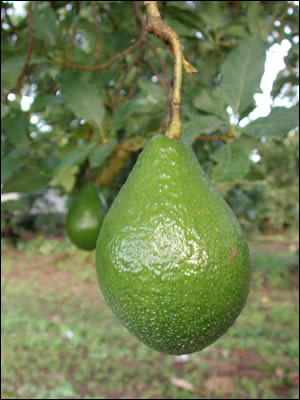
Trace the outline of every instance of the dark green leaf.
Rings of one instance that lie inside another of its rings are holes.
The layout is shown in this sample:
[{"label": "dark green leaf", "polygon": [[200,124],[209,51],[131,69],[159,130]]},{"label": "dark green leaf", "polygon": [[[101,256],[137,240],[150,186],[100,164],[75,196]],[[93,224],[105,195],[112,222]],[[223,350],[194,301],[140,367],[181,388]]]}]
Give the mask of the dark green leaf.
[{"label": "dark green leaf", "polygon": [[203,21],[202,22],[198,16],[199,15],[195,15],[195,9],[192,9],[189,5],[184,2],[181,2],[177,1],[172,4],[168,5],[168,17],[172,17],[172,19],[179,21],[183,26],[187,26],[202,31],[204,30],[204,26]]},{"label": "dark green leaf", "polygon": [[191,145],[194,141],[196,137],[202,134],[209,134],[215,131],[219,127],[224,123],[215,116],[211,115],[196,115],[187,123],[184,126],[182,137],[182,141],[186,143],[187,145]]},{"label": "dark green leaf", "polygon": [[51,176],[47,175],[43,173],[37,168],[22,167],[15,171],[2,187],[2,193],[16,192],[25,193],[32,193],[46,186],[50,180]]},{"label": "dark green leaf", "polygon": [[130,44],[133,37],[131,33],[126,29],[116,32],[110,32],[110,45],[114,47],[116,52],[120,52],[127,48]]},{"label": "dark green leaf", "polygon": [[286,74],[286,70],[281,70],[278,74],[273,84],[271,95],[274,98],[278,96],[284,88],[284,94],[288,96],[288,89],[291,90],[296,89],[297,91],[297,87],[299,83],[299,78],[296,71],[296,69],[294,73],[288,75]]},{"label": "dark green leaf", "polygon": [[113,139],[110,143],[106,144],[103,144],[95,148],[91,153],[89,157],[90,163],[91,168],[98,168],[102,166],[107,158],[108,157],[109,157],[115,147],[117,143],[117,139]]},{"label": "dark green leaf", "polygon": [[[4,88],[11,89],[15,85],[20,74],[24,66],[26,58],[26,55],[19,55],[6,59],[1,65],[1,81]],[[40,63],[44,59],[33,55],[30,59],[30,64],[36,63]]]},{"label": "dark green leaf", "polygon": [[127,121],[132,114],[136,111],[137,111],[137,106],[136,102],[132,99],[131,101],[123,103],[119,106],[117,110],[114,114],[113,117],[113,123],[112,127],[114,130],[118,130],[124,127]]},{"label": "dark green leaf", "polygon": [[215,182],[221,183],[222,182],[234,182],[244,177],[247,173],[249,169],[250,165],[249,154],[247,150],[239,143],[235,142],[236,143],[225,145],[221,147],[213,154],[213,158],[218,162],[217,166],[214,168],[212,176]]},{"label": "dark green leaf", "polygon": [[76,147],[74,150],[67,154],[67,155],[64,159],[59,165],[59,169],[65,166],[69,166],[78,165],[82,164],[86,159],[92,150],[93,149],[93,145],[84,143]]},{"label": "dark green leaf", "polygon": [[172,29],[176,31],[177,34],[181,37],[191,37],[195,38],[196,29],[194,29],[189,26],[183,24],[170,16],[169,16],[166,21],[166,22]]},{"label": "dark green leaf", "polygon": [[28,138],[27,136],[29,128],[29,121],[27,115],[21,111],[11,111],[11,113],[7,115],[4,119],[2,123],[2,127],[6,132],[9,141],[16,146],[26,141]]},{"label": "dark green leaf", "polygon": [[252,136],[259,137],[264,136],[270,138],[281,138],[287,135],[290,130],[297,127],[299,123],[299,109],[297,105],[291,108],[279,107],[273,109],[270,114],[266,117],[259,118],[248,125],[244,129],[245,133]]},{"label": "dark green leaf", "polygon": [[6,88],[11,89],[15,84],[21,72],[25,62],[25,55],[23,56],[17,56],[7,59],[9,60],[4,61],[2,65],[1,66],[1,79],[2,85]]},{"label": "dark green leaf", "polygon": [[195,97],[193,102],[194,106],[198,109],[206,112],[210,114],[214,114],[224,119],[227,119],[227,115],[225,110],[225,106],[222,94],[220,90],[208,90],[200,87],[199,91],[199,95]]},{"label": "dark green leaf", "polygon": [[2,159],[1,160],[1,184],[5,184],[6,182],[19,167],[23,164],[23,160],[27,149],[27,146],[18,146],[15,150],[11,151],[7,156]]},{"label": "dark green leaf", "polygon": [[104,107],[102,98],[98,92],[95,86],[89,83],[82,80],[76,79],[72,79],[73,74],[67,74],[70,76],[64,75],[62,86],[62,95],[65,101],[68,106],[78,118],[86,119],[88,121],[96,125],[99,130],[102,131],[102,125],[104,114]]},{"label": "dark green leaf", "polygon": [[224,37],[244,39],[248,37],[249,37],[249,35],[247,31],[245,26],[241,24],[235,24],[237,25],[232,25],[226,26],[220,30],[218,30],[218,34],[220,37]]},{"label": "dark green leaf", "polygon": [[247,12],[248,25],[251,32],[253,33],[257,33],[265,26],[266,22],[266,21],[263,15],[264,14],[263,5],[259,2],[254,1],[251,1],[247,2],[248,7]]},{"label": "dark green leaf", "polygon": [[28,205],[26,199],[26,195],[22,196],[21,194],[20,197],[20,198],[16,200],[9,200],[5,201],[1,204],[1,208],[6,211],[9,212],[21,211],[25,212],[28,211]]},{"label": "dark green leaf", "polygon": [[204,22],[206,26],[210,27],[210,28],[215,31],[219,28],[222,27],[225,23],[224,12],[222,3],[218,1],[205,1],[207,2],[202,2],[201,5],[200,12],[201,18]]},{"label": "dark green leaf", "polygon": [[235,48],[231,51],[222,66],[221,71],[222,76],[221,87],[224,96],[224,100],[227,105],[232,107],[234,114],[242,113],[252,102],[254,94],[259,91],[259,85],[263,74],[266,54],[264,43],[260,37],[255,36],[248,39],[244,40]]},{"label": "dark green leaf", "polygon": [[49,106],[57,104],[61,104],[63,101],[61,97],[59,96],[50,95],[44,94],[42,94],[37,97],[36,98],[31,106],[31,111],[34,112],[39,112],[44,111],[47,106]]},{"label": "dark green leaf", "polygon": [[54,12],[49,6],[41,10],[35,9],[33,13],[33,20],[35,36],[43,41],[50,46],[54,46],[56,43],[57,34],[56,27],[56,18]]}]

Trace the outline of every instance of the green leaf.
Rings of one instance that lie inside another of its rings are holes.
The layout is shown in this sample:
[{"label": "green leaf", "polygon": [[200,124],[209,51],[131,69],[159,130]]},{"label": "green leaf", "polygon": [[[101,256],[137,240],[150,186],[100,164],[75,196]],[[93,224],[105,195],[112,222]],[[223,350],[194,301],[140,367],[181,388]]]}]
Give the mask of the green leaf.
[{"label": "green leaf", "polygon": [[75,165],[73,166],[67,165],[57,170],[53,178],[50,183],[51,186],[55,186],[59,185],[63,187],[67,193],[71,192],[73,188],[76,181],[76,175],[79,169],[79,165]]},{"label": "green leaf", "polygon": [[114,47],[116,52],[120,52],[126,49],[130,44],[132,39],[133,39],[132,34],[129,30],[125,29],[123,29],[116,32],[112,31],[109,32],[110,40],[110,46]]},{"label": "green leaf", "polygon": [[188,145],[192,145],[197,136],[201,134],[209,134],[213,132],[224,123],[220,119],[215,116],[211,115],[196,115],[187,123],[184,126],[182,137],[182,141]]},{"label": "green leaf", "polygon": [[25,193],[32,193],[46,186],[49,181],[51,176],[45,174],[41,172],[38,168],[34,167],[28,168],[30,167],[22,167],[15,171],[2,187],[2,193],[16,192]]},{"label": "green leaf", "polygon": [[43,94],[42,94],[35,98],[35,99],[32,105],[31,106],[31,111],[34,112],[40,112],[45,110],[47,106],[49,106],[63,103],[62,97],[58,96]]},{"label": "green leaf", "polygon": [[21,195],[19,196],[21,197],[16,200],[8,200],[1,203],[1,207],[2,209],[11,213],[18,211],[28,212],[28,205],[26,199],[26,195]]},{"label": "green leaf", "polygon": [[85,119],[98,127],[101,133],[102,131],[102,125],[104,114],[104,108],[103,101],[95,86],[89,83],[79,79],[72,79],[78,76],[71,73],[63,75],[62,90],[62,95],[65,101],[68,106],[78,118]]},{"label": "green leaf", "polygon": [[232,107],[234,114],[242,113],[251,103],[254,95],[259,89],[259,85],[263,74],[266,54],[264,42],[257,35],[248,39],[244,40],[230,52],[223,64],[221,70],[222,79],[221,84],[221,89],[224,95],[224,100],[227,105]]},{"label": "green leaf", "polygon": [[117,110],[114,114],[113,116],[113,120],[112,129],[114,130],[118,130],[124,127],[130,116],[139,109],[142,108],[137,106],[135,99],[131,99],[131,101],[123,103],[119,106]]},{"label": "green leaf", "polygon": [[[113,123],[112,128],[116,130],[120,129],[126,126],[126,130],[128,128],[128,124],[130,125],[134,124],[135,126],[135,121],[132,119],[136,119],[137,115],[142,116],[145,123],[148,117],[153,115],[157,116],[161,113],[167,110],[167,99],[164,93],[159,85],[149,82],[139,81],[138,84],[141,91],[133,98],[130,101],[122,103],[114,114],[113,119]],[[130,130],[131,134],[134,132]],[[139,127],[142,126],[138,123]]]},{"label": "green leaf", "polygon": [[34,34],[38,38],[44,41],[44,42],[52,47],[56,44],[57,35],[56,24],[56,19],[54,11],[49,7],[47,7],[40,10],[35,9],[33,13]]},{"label": "green leaf", "polygon": [[191,28],[194,28],[198,30],[203,31],[205,30],[203,22],[200,20],[199,16],[194,13],[198,10],[192,8],[192,7],[184,2],[183,2],[175,1],[177,2],[172,2],[172,4],[168,5],[168,17],[172,16],[172,19],[179,21],[183,26],[187,26]]},{"label": "green leaf", "polygon": [[195,38],[196,29],[194,29],[189,26],[183,24],[170,16],[167,17],[166,22],[179,36],[180,37],[190,37]]},{"label": "green leaf", "polygon": [[[19,55],[10,58],[4,61],[1,65],[1,83],[5,89],[11,89],[15,85],[20,74],[24,66],[26,58],[26,55]],[[35,56],[30,57],[30,64],[39,63],[45,59]]]},{"label": "green leaf", "polygon": [[225,145],[221,147],[213,154],[213,158],[218,162],[217,166],[214,168],[212,176],[214,181],[219,183],[222,182],[234,182],[242,178],[246,175],[250,167],[249,152],[240,144],[236,142],[234,143]]},{"label": "green leaf", "polygon": [[167,107],[168,101],[167,103],[167,98],[160,85],[150,82],[139,80],[138,85],[142,92],[135,97],[136,107],[139,107],[141,110],[144,106],[145,113],[158,107],[161,109],[164,107]]},{"label": "green leaf", "polygon": [[221,30],[218,30],[218,35],[221,37],[231,37],[242,39],[248,38],[249,36],[247,31],[245,25],[239,24],[235,24],[237,25],[231,25],[223,27]]},{"label": "green leaf", "polygon": [[244,128],[244,132],[249,135],[257,137],[261,137],[264,136],[270,138],[281,138],[287,135],[290,130],[297,127],[299,123],[299,110],[298,105],[290,108],[280,107],[274,108],[268,116],[266,117],[259,118],[249,124]]},{"label": "green leaf", "polygon": [[214,114],[224,119],[228,118],[225,108],[225,104],[223,99],[223,95],[220,90],[209,90],[202,88],[199,89],[200,94],[193,99],[193,105],[198,109],[206,112],[210,114]]},{"label": "green leaf", "polygon": [[19,146],[8,154],[7,156],[2,159],[1,160],[1,185],[5,184],[15,171],[23,165],[23,160],[26,153],[28,147],[26,146]]},{"label": "green leaf", "polygon": [[1,66],[1,82],[4,87],[9,89],[13,87],[15,84],[21,72],[25,62],[25,55],[23,56],[17,56],[7,59],[9,60],[4,61],[2,65]]},{"label": "green leaf", "polygon": [[106,144],[103,144],[95,148],[91,153],[89,157],[90,163],[91,168],[98,168],[102,166],[107,158],[110,156],[117,143],[117,139],[113,139],[110,143]]},{"label": "green leaf", "polygon": [[263,15],[264,13],[263,5],[259,2],[253,1],[249,1],[251,2],[247,2],[248,7],[247,10],[247,17],[249,29],[252,33],[255,33],[260,32],[261,29],[266,25],[266,21]]},{"label": "green leaf", "polygon": [[9,114],[10,110],[10,107],[6,104],[1,104],[1,117],[2,119]]},{"label": "green leaf", "polygon": [[208,1],[201,3],[200,13],[201,17],[201,18],[204,22],[206,26],[208,26],[214,31],[223,26],[226,22],[226,21],[224,17],[224,12],[222,3],[218,1]]},{"label": "green leaf", "polygon": [[16,146],[20,144],[25,142],[28,138],[27,136],[29,128],[29,121],[27,115],[21,111],[11,111],[3,120],[2,124],[2,128],[6,131],[9,142]]},{"label": "green leaf", "polygon": [[94,145],[85,143],[78,146],[73,150],[69,153],[66,156],[59,165],[58,169],[59,168],[63,168],[61,167],[68,166],[79,165],[83,163],[89,155],[93,148],[93,146]]},{"label": "green leaf", "polygon": [[89,48],[89,50],[93,50],[94,49],[96,45],[97,37],[95,34],[95,24],[91,22],[84,18],[80,18],[78,22],[76,24],[76,31],[83,34],[86,40],[84,44],[85,49]]}]

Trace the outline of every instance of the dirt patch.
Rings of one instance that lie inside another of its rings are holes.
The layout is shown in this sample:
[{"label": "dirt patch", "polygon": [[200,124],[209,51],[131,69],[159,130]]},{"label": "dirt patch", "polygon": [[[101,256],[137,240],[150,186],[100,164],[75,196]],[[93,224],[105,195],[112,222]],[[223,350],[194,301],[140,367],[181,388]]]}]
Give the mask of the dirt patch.
[{"label": "dirt patch", "polygon": [[[222,376],[226,377],[230,376],[239,377],[247,376],[254,380],[259,381],[262,379],[262,374],[261,370],[256,367],[259,365],[264,365],[264,360],[255,349],[248,350],[236,349],[231,351],[224,359],[223,353],[222,355],[223,350],[221,349],[212,348],[210,353],[217,353],[219,356],[212,358],[209,353],[205,355],[199,353],[197,357],[200,361],[204,359],[209,362],[210,367],[214,370],[218,371],[218,377]],[[206,374],[206,377],[212,376],[209,370]],[[231,359],[229,364],[228,359]]]},{"label": "dirt patch", "polygon": [[[1,273],[1,277],[6,284],[14,280],[22,281],[29,285],[34,284],[38,284],[42,290],[46,289],[53,290],[63,293],[68,288],[75,294],[84,298],[92,303],[102,304],[99,294],[99,289],[96,274],[94,280],[80,280],[70,271],[59,269],[58,264],[63,261],[71,258],[69,254],[65,253],[61,253],[50,258],[41,254],[33,254],[27,255],[13,248],[7,248],[2,253],[2,260],[6,259],[15,260],[15,264],[10,270],[6,271],[2,268]],[[95,270],[95,266],[91,263],[86,262],[83,267]]]}]

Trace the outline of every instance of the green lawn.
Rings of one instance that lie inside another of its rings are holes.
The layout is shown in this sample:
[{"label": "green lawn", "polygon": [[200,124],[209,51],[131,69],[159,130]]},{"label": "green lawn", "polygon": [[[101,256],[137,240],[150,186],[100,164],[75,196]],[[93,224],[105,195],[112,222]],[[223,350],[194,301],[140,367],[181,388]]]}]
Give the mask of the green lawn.
[{"label": "green lawn", "polygon": [[161,354],[143,345],[122,326],[103,302],[97,283],[94,264],[94,255],[79,251],[65,241],[37,239],[12,249],[5,242],[2,247],[2,323],[1,332],[2,398],[67,399],[108,399],[112,398],[133,399],[197,399],[201,398],[248,399],[299,399],[298,293],[297,256],[294,251],[269,245],[251,243],[253,269],[252,290],[246,307],[232,328],[218,341],[201,352],[180,358]]}]

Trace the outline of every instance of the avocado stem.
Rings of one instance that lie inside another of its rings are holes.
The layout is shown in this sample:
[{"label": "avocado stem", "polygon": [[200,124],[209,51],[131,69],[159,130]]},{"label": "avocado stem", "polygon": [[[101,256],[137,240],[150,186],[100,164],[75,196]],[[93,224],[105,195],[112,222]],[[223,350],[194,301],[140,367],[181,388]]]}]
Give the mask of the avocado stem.
[{"label": "avocado stem", "polygon": [[179,140],[181,137],[182,126],[181,115],[181,105],[182,83],[182,67],[184,67],[188,73],[193,73],[198,71],[188,63],[184,58],[180,41],[176,32],[174,31],[162,21],[157,5],[157,1],[145,1],[147,21],[146,26],[147,31],[154,34],[165,43],[170,50],[174,58],[173,87],[172,94],[169,105],[170,113],[169,121],[166,135],[170,138]]}]

